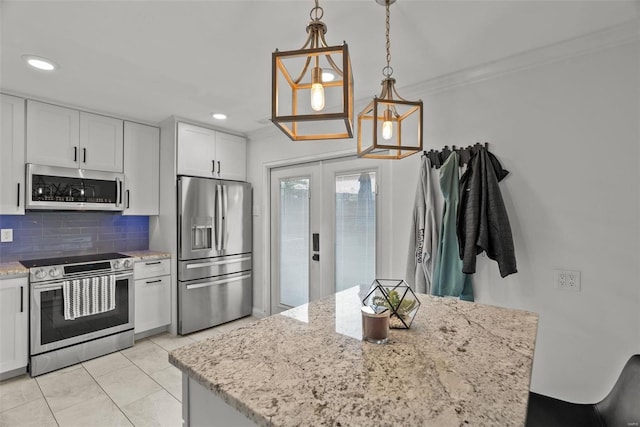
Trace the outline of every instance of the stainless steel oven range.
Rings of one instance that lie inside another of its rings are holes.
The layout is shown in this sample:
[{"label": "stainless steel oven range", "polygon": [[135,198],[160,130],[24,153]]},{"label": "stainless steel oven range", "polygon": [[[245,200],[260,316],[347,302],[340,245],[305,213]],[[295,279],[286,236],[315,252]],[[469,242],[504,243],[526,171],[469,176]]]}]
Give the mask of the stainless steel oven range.
[{"label": "stainless steel oven range", "polygon": [[29,369],[31,376],[36,376],[132,346],[134,342],[134,301],[133,260],[125,255],[114,253],[21,261],[30,271],[30,354]]}]

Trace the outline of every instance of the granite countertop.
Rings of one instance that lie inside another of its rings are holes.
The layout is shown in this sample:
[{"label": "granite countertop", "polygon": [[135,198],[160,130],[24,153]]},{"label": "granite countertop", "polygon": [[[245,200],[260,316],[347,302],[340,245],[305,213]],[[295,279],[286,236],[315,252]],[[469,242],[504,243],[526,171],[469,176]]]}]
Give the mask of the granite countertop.
[{"label": "granite countertop", "polygon": [[[28,276],[29,272],[29,269],[25,267],[18,261],[14,261],[12,262],[4,262],[0,263],[0,276],[5,278],[14,277]],[[154,251],[148,250],[143,250],[139,251],[119,252],[121,253],[135,258],[135,261],[164,259],[171,258],[171,254],[167,252]]]},{"label": "granite countertop", "polygon": [[164,259],[171,258],[171,254],[167,252],[154,251],[150,250],[142,250],[138,251],[134,251],[120,252],[120,253],[136,258],[135,262],[136,261],[145,260],[151,260]]},{"label": "granite countertop", "polygon": [[410,330],[391,329],[388,344],[380,345],[362,341],[358,288],[353,288],[316,302],[304,305],[225,334],[172,351],[169,356],[170,362],[259,425],[268,426],[318,425],[431,425],[435,426],[486,425],[524,425],[538,321],[538,315],[534,313],[417,294],[422,304]]},{"label": "granite countertop", "polygon": [[29,270],[25,267],[18,261],[14,261],[12,262],[4,262],[0,263],[0,277],[8,278],[11,277],[15,277],[28,276]]}]

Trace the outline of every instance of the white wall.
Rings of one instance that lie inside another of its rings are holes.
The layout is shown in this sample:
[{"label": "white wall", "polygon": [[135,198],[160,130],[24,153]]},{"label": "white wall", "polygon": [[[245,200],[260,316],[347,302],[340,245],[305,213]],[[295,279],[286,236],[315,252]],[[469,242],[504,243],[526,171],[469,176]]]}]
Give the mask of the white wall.
[{"label": "white wall", "polygon": [[[491,150],[511,173],[501,184],[513,231],[519,272],[504,279],[500,279],[496,263],[480,256],[475,280],[476,302],[529,310],[540,314],[531,390],[576,402],[594,402],[602,398],[611,387],[624,363],[631,354],[640,352],[640,125],[640,45],[638,41],[512,73],[421,97],[425,103],[425,147],[438,149],[446,145],[465,145],[489,140]],[[355,141],[294,143],[275,133],[253,137],[249,145],[249,179],[254,186],[254,202],[263,212],[269,207],[262,198],[264,163],[354,147]],[[392,234],[392,274],[400,278],[404,273],[408,240],[408,223],[417,178],[419,156],[413,156],[392,165],[392,224],[399,224]],[[254,217],[255,269],[255,306],[259,309],[270,281],[261,274],[269,255],[263,251],[265,235],[261,217]],[[579,270],[582,275],[582,292],[554,290],[553,269]],[[411,93],[400,91],[408,99],[414,98]]]}]

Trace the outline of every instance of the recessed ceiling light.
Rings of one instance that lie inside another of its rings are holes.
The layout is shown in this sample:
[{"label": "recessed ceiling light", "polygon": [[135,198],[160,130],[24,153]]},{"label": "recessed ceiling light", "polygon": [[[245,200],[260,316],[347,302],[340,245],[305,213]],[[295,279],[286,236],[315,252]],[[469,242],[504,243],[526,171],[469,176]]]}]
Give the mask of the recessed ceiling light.
[{"label": "recessed ceiling light", "polygon": [[58,68],[56,63],[46,58],[33,55],[23,55],[22,57],[28,65],[39,70],[46,71],[52,71]]},{"label": "recessed ceiling light", "polygon": [[225,114],[221,113],[212,113],[212,117],[215,119],[219,120],[223,120],[227,119],[227,116]]},{"label": "recessed ceiling light", "polygon": [[336,76],[334,72],[331,70],[323,69],[322,72],[322,81],[325,82],[330,82],[334,80],[335,80]]}]

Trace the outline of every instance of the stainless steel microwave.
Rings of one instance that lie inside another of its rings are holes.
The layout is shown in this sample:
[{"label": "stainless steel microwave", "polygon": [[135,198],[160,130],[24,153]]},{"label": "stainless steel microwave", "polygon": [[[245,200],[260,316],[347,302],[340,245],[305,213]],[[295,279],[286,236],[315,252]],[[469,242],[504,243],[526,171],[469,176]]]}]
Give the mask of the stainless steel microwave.
[{"label": "stainless steel microwave", "polygon": [[35,210],[87,210],[110,211],[122,211],[124,207],[122,201],[124,174],[72,168],[57,167],[32,164],[26,164],[26,171],[26,209]]}]

